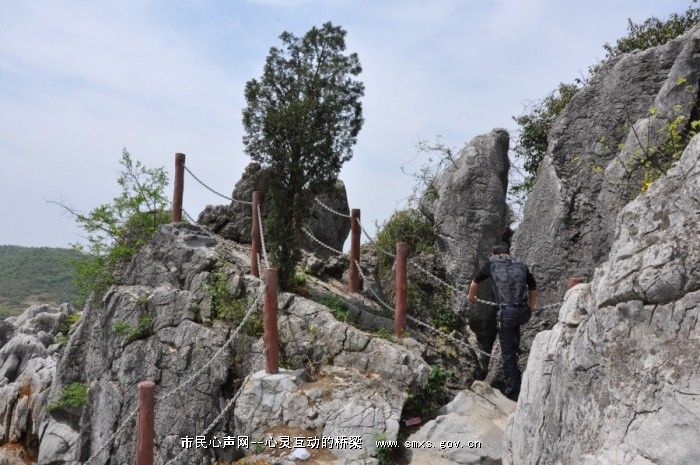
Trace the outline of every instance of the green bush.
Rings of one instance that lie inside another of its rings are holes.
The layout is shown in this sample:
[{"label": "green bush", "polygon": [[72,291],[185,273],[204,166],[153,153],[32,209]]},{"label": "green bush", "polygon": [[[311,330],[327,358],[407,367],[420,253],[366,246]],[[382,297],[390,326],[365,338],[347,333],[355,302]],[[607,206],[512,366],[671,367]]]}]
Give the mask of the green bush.
[{"label": "green bush", "polygon": [[115,322],[112,328],[113,332],[118,336],[123,337],[127,343],[136,340],[145,338],[150,335],[150,329],[153,318],[151,315],[142,315],[136,325],[132,325],[126,322],[120,321]]},{"label": "green bush", "polygon": [[71,384],[64,388],[59,399],[55,401],[51,402],[47,405],[47,411],[52,412],[62,408],[78,408],[84,406],[87,401],[87,386],[83,383],[76,382]]},{"label": "green bush", "polygon": [[[416,209],[409,208],[394,212],[386,222],[382,224],[376,238],[377,245],[383,249],[392,253],[396,251],[396,243],[402,241],[407,243],[408,253],[409,256],[415,256],[421,253],[435,253],[435,238],[432,225],[428,219]],[[378,257],[380,269],[387,270],[393,266],[393,259],[379,252]]]},{"label": "green bush", "polygon": [[349,314],[347,306],[344,300],[338,296],[334,294],[325,294],[318,302],[328,307],[335,318],[339,321],[345,322],[348,321]]},{"label": "green bush", "polygon": [[[228,275],[220,270],[211,271],[205,290],[212,297],[212,310],[215,318],[230,322],[235,326],[238,326],[245,316],[248,309],[248,300],[244,297],[237,297],[231,294],[228,288]],[[243,331],[247,334],[254,337],[258,337],[262,336],[264,329],[264,324],[260,312],[254,311],[250,316],[243,327]]]},{"label": "green bush", "polygon": [[65,336],[67,336],[69,332],[71,327],[81,319],[80,314],[75,313],[67,316],[61,323],[58,328],[58,332],[62,333]]},{"label": "green bush", "polygon": [[439,366],[434,366],[431,370],[426,387],[418,393],[410,392],[404,407],[404,415],[417,415],[426,418],[431,418],[435,416],[440,408],[448,401],[448,395],[445,388],[445,384],[449,377],[449,373]]}]

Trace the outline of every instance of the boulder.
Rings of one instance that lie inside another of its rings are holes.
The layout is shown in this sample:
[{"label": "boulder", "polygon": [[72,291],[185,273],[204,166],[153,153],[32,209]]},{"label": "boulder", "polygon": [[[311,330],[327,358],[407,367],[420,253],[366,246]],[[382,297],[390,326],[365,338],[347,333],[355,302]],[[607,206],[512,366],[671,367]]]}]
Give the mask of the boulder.
[{"label": "boulder", "polygon": [[407,442],[412,445],[406,449],[411,465],[500,465],[503,448],[504,431],[510,416],[515,409],[515,403],[485,383],[477,380],[471,388],[459,392],[455,398],[441,409],[438,417],[430,421],[408,437]]},{"label": "boulder", "polygon": [[[509,135],[504,129],[495,129],[488,134],[477,136],[462,149],[454,160],[436,180],[421,202],[421,211],[433,220],[437,244],[449,281],[465,287],[481,266],[486,263],[494,244],[509,239],[509,210],[506,203],[509,163],[508,155]],[[462,298],[456,305],[465,312],[471,328],[476,334],[482,347],[489,351],[496,335],[496,322],[493,308],[482,305],[467,306]],[[483,286],[479,293],[481,298],[492,300],[490,286]]]},{"label": "boulder", "polygon": [[537,335],[534,340],[515,414],[506,431],[504,464],[630,464],[687,465],[700,463],[700,348],[700,268],[700,253],[697,246],[700,223],[700,136],[695,136],[676,166],[623,209],[618,217],[609,259],[597,268],[590,283],[578,285],[567,292],[554,327]]},{"label": "boulder", "polygon": [[[197,222],[225,238],[238,242],[247,243],[251,242],[251,207],[233,200],[230,205],[208,206],[200,214]],[[318,239],[337,249],[341,250],[350,230],[350,219],[329,212],[314,202],[311,206],[310,212],[304,222]],[[263,193],[261,209],[263,220],[268,217],[270,198],[268,193],[270,180],[269,172],[263,168],[257,163],[253,162],[246,167],[241,179],[236,183],[232,195],[232,199],[251,201],[253,190],[257,190]],[[340,213],[349,214],[349,209],[345,187],[343,181],[337,180],[332,190],[317,196],[319,200],[328,207]],[[304,235],[303,246],[306,250],[312,251],[321,256],[326,256],[332,253],[328,250],[320,246]]]}]

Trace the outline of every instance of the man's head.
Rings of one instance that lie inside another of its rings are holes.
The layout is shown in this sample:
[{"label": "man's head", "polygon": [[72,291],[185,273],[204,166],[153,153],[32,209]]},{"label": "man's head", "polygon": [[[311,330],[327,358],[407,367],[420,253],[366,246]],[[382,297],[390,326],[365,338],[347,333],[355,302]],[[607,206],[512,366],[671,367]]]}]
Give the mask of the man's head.
[{"label": "man's head", "polygon": [[509,245],[504,243],[500,243],[495,245],[492,250],[492,255],[497,255],[510,254],[510,249]]}]

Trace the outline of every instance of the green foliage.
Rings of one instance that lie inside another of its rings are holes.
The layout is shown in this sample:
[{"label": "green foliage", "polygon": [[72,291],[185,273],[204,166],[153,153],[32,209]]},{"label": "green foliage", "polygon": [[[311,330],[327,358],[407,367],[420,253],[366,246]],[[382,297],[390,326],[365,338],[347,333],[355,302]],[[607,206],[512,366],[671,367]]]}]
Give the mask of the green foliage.
[{"label": "green foliage", "polygon": [[404,407],[404,415],[408,416],[417,415],[426,418],[431,418],[435,416],[442,405],[448,402],[448,395],[445,386],[446,381],[449,377],[449,373],[439,366],[433,366],[430,373],[427,384],[424,390],[418,393],[410,392]]},{"label": "green foliage", "polygon": [[112,328],[113,332],[118,336],[123,337],[127,343],[140,339],[144,339],[150,335],[150,330],[153,319],[151,315],[146,314],[141,316],[137,324],[136,325],[132,325],[126,322],[120,321],[115,322]]},{"label": "green foliage", "polygon": [[533,186],[538,168],[547,150],[548,144],[548,136],[553,124],[557,117],[579,89],[577,84],[560,83],[557,89],[544,98],[531,104],[523,114],[513,117],[519,128],[518,135],[514,150],[515,154],[523,160],[523,165],[526,173],[523,182],[511,188],[516,192],[528,192]]},{"label": "green foliage", "polygon": [[80,315],[76,313],[67,316],[58,327],[58,331],[64,335],[68,335],[71,327],[81,319]]},{"label": "green foliage", "polygon": [[378,337],[388,340],[392,342],[398,342],[395,334],[392,330],[385,328],[380,328],[376,330],[374,334]]},{"label": "green foliage", "polygon": [[[212,309],[215,318],[230,322],[237,327],[243,319],[249,307],[246,297],[238,297],[230,293],[228,286],[228,275],[220,270],[215,270],[210,275],[205,290],[212,298]],[[246,334],[257,338],[263,335],[264,325],[260,312],[253,312],[244,325],[243,330]]]},{"label": "green foliage", "polygon": [[628,22],[627,34],[623,37],[618,39],[614,44],[606,43],[602,46],[606,51],[606,59],[612,58],[621,54],[639,50],[644,50],[659,45],[663,44],[683,34],[689,30],[700,21],[700,8],[689,7],[684,13],[672,13],[669,17],[664,20],[654,17],[649,18],[638,24],[629,19]]},{"label": "green foliage", "polygon": [[48,412],[53,412],[61,408],[78,408],[84,406],[87,401],[87,386],[83,383],[76,382],[69,385],[64,388],[59,399],[48,404],[47,409]]},{"label": "green foliage", "polygon": [[117,180],[122,192],[111,203],[100,205],[85,215],[77,212],[68,207],[61,205],[75,216],[78,225],[88,233],[86,246],[76,244],[75,249],[88,253],[75,262],[76,284],[80,296],[84,301],[92,292],[99,296],[112,284],[116,282],[118,269],[126,264],[137,251],[147,242],[160,226],[171,221],[168,211],[169,201],[165,193],[168,179],[164,168],[147,168],[139,161],[134,161],[129,153],[124,148],[120,162],[122,169]]},{"label": "green foliage", "polygon": [[302,38],[285,31],[280,37],[283,47],[271,47],[261,77],[246,82],[245,95],[247,106],[243,111],[244,141],[246,153],[271,171],[270,200],[271,213],[266,220],[266,230],[270,254],[278,270],[278,277],[281,289],[288,289],[299,257],[300,219],[308,209],[312,198],[332,186],[343,164],[352,157],[352,149],[363,122],[360,98],[364,95],[364,84],[354,79],[362,70],[356,53],[345,54],[345,30],[328,22],[319,28],[313,27]]},{"label": "green foliage", "polygon": [[348,308],[344,300],[340,297],[334,294],[325,294],[318,302],[328,307],[331,311],[336,320],[344,322],[348,321],[349,315]]},{"label": "green foliage", "polygon": [[309,294],[308,283],[309,285],[309,277],[307,273],[298,271],[293,274],[291,284],[289,287],[290,291],[303,296],[308,296]]},{"label": "green foliage", "polygon": [[464,323],[459,317],[451,308],[451,296],[449,293],[441,292],[430,287],[426,288],[409,281],[407,288],[407,301],[409,313],[415,315],[421,314],[423,309],[427,309],[429,319],[434,326],[443,330],[452,331],[462,331]]},{"label": "green foliage", "polygon": [[68,302],[77,303],[77,293],[73,280],[73,270],[72,261],[81,257],[80,253],[69,249],[53,248],[34,248],[4,245],[0,249],[0,318],[19,314],[32,304],[37,303],[48,303],[57,304]]},{"label": "green foliage", "polygon": [[[434,246],[435,238],[432,225],[428,219],[417,210],[412,208],[395,211],[390,218],[381,226],[376,238],[377,245],[382,248],[393,253],[396,249],[396,243],[402,241],[407,243],[409,257],[415,256],[422,253],[427,253],[431,254],[435,252]],[[379,265],[382,270],[390,269],[393,265],[393,259],[383,254],[378,254]]]},{"label": "green foliage", "polygon": [[[515,155],[522,159],[525,171],[523,182],[512,187],[511,191],[517,195],[529,192],[534,183],[538,167],[547,150],[549,133],[556,118],[578,90],[578,84],[585,82],[588,78],[579,79],[573,84],[560,83],[557,89],[543,99],[530,104],[524,113],[514,118],[519,127],[519,132],[515,147]],[[672,14],[664,20],[654,17],[649,18],[638,24],[629,19],[627,34],[617,40],[614,44],[606,43],[602,46],[606,52],[606,60],[624,53],[641,50],[660,45],[685,33],[700,21],[700,9],[690,6],[685,12]],[[602,62],[598,62],[589,68],[589,76],[601,68]],[[650,177],[658,176],[664,170],[656,170]],[[603,171],[599,168],[593,167],[593,175]]]}]

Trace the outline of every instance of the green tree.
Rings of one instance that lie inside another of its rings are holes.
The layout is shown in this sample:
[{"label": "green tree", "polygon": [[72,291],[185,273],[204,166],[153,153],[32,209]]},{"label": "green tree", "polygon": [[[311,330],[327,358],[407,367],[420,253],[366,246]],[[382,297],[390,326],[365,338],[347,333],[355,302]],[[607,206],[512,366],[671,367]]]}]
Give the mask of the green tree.
[{"label": "green tree", "polygon": [[279,271],[279,281],[282,288],[287,288],[299,257],[300,220],[305,214],[313,197],[331,186],[344,163],[352,158],[352,148],[363,123],[361,99],[364,93],[364,84],[353,78],[362,72],[357,53],[345,54],[345,30],[328,22],[319,27],[312,27],[302,38],[285,31],[280,37],[283,47],[271,47],[261,77],[246,82],[245,93],[247,107],[243,110],[244,142],[246,153],[271,171],[271,212],[266,222],[266,233],[272,257]]},{"label": "green tree", "polygon": [[557,89],[541,100],[533,103],[524,114],[513,117],[520,129],[514,151],[516,155],[522,159],[525,172],[525,178],[522,183],[514,186],[513,190],[517,192],[528,191],[532,188],[538,168],[547,150],[549,133],[557,117],[579,89],[577,84],[560,83]]},{"label": "green tree", "polygon": [[[679,36],[688,31],[700,21],[700,9],[695,7],[689,7],[684,13],[672,13],[667,19],[660,19],[656,17],[651,17],[638,24],[628,18],[627,34],[612,44],[606,42],[603,47],[606,51],[606,59],[637,50],[642,50],[666,43],[666,42]],[[697,0],[692,1],[697,4]]]},{"label": "green tree", "polygon": [[147,168],[139,161],[134,161],[125,148],[120,161],[121,169],[117,182],[121,188],[121,193],[110,203],[100,205],[87,214],[83,214],[61,203],[54,202],[72,214],[81,228],[87,232],[87,245],[77,244],[73,247],[85,253],[84,258],[75,261],[75,280],[79,296],[83,302],[91,293],[100,294],[117,281],[120,272],[132,257],[151,237],[157,230],[159,226],[170,222],[169,202],[164,190],[169,182],[164,168]]}]

